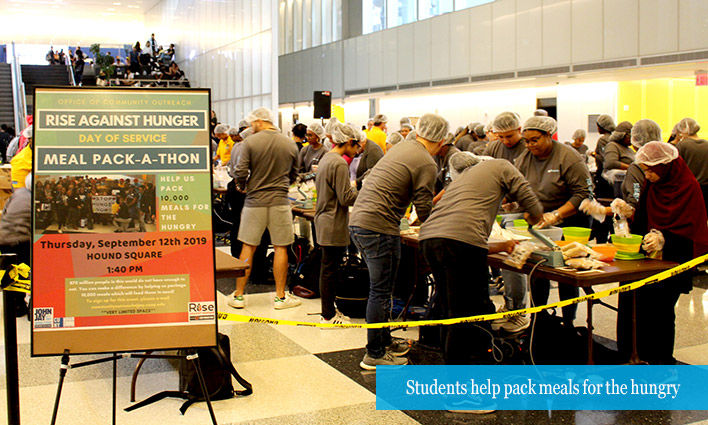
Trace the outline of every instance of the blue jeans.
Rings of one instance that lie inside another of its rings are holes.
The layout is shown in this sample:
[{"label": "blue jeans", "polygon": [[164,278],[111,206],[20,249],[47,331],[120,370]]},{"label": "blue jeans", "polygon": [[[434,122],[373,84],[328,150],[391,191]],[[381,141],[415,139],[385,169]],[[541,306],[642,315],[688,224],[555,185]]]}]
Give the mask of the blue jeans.
[{"label": "blue jeans", "polygon": [[[367,305],[366,318],[367,323],[379,323],[388,321],[390,312],[392,292],[401,253],[400,236],[383,234],[354,226],[350,226],[351,237],[367,265],[369,271],[370,285],[370,291]],[[367,336],[368,341],[366,347],[368,355],[373,358],[379,358],[385,355],[387,346],[391,344],[390,328],[382,329],[367,329]]]}]

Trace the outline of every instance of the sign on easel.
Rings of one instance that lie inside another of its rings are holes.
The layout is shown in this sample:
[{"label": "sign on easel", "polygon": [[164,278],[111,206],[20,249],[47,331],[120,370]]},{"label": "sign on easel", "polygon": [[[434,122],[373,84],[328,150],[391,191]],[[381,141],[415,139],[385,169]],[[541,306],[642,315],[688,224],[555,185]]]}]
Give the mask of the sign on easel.
[{"label": "sign on easel", "polygon": [[214,250],[212,234],[210,138],[209,131],[210,91],[205,89],[180,89],[38,88],[34,100],[34,153],[33,282],[32,355],[59,355],[67,349],[73,354],[216,346],[216,292],[214,280]]}]

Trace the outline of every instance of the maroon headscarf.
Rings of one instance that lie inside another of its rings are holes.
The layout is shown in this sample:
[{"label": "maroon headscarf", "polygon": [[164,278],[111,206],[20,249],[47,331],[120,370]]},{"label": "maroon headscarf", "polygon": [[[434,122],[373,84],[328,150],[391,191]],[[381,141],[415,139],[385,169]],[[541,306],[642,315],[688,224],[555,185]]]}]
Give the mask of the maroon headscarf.
[{"label": "maroon headscarf", "polygon": [[708,218],[702,192],[700,186],[682,158],[678,157],[669,163],[648,167],[660,177],[659,182],[653,183],[647,179],[640,196],[639,215],[640,220],[645,221],[647,231],[653,228],[662,231],[667,231],[693,241],[693,253],[695,258],[708,252]]}]

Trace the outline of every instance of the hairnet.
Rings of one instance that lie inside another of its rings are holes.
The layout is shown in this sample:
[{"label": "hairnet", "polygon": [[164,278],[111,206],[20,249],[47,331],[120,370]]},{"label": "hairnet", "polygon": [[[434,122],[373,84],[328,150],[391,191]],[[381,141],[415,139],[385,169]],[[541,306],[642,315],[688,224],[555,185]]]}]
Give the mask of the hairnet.
[{"label": "hairnet", "polygon": [[486,137],[485,126],[481,124],[478,124],[474,129],[474,131],[478,137],[482,138]]},{"label": "hairnet", "polygon": [[551,135],[555,134],[557,130],[557,124],[556,120],[551,117],[545,116],[533,116],[525,122],[523,127],[523,131],[530,130],[535,130],[547,133]]},{"label": "hairnet", "polygon": [[488,122],[484,127],[485,135],[488,132],[493,131],[493,122]]},{"label": "hairnet", "polygon": [[332,131],[336,124],[339,124],[339,120],[335,117],[331,117],[324,128],[324,133],[327,134],[333,134]]},{"label": "hairnet", "polygon": [[253,134],[251,127],[248,127],[240,133],[241,138],[245,140],[247,137]]},{"label": "hairnet", "polygon": [[31,191],[32,191],[33,188],[32,183],[32,172],[29,172],[25,178],[25,188]]},{"label": "hairnet", "polygon": [[361,130],[358,130],[358,140],[361,142],[363,142],[367,140],[367,136],[365,132]]},{"label": "hairnet", "polygon": [[503,132],[507,131],[516,130],[521,127],[520,120],[517,114],[510,112],[504,112],[496,116],[492,124],[492,131],[497,132]]},{"label": "hairnet", "polygon": [[239,129],[249,127],[249,123],[245,120],[241,120],[238,124],[238,127]]},{"label": "hairnet", "polygon": [[388,120],[386,116],[382,114],[378,114],[373,118],[374,122],[374,125],[377,126],[383,123],[386,123]]},{"label": "hairnet", "polygon": [[546,110],[542,109],[538,109],[534,111],[534,116],[548,116],[548,112]]},{"label": "hairnet", "polygon": [[[308,124],[307,130],[312,132],[317,135],[319,139],[321,139],[325,137],[325,130],[320,123],[316,122],[314,122],[309,125]],[[333,134],[331,132],[327,134]]]},{"label": "hairnet", "polygon": [[239,129],[235,127],[230,127],[227,133],[230,136],[235,136],[239,134]]},{"label": "hairnet", "polygon": [[389,144],[394,145],[403,141],[404,139],[402,135],[398,132],[394,132],[390,134],[389,134],[386,140],[386,143]]},{"label": "hairnet", "polygon": [[417,134],[418,133],[414,130],[410,132],[409,133],[405,139],[406,141],[411,140],[416,140]]},{"label": "hairnet", "polygon": [[22,131],[22,134],[25,138],[30,139],[33,137],[33,125],[30,125]]},{"label": "hairnet", "polygon": [[583,129],[577,129],[573,134],[572,139],[575,140],[581,138],[586,138],[587,136],[586,131]]},{"label": "hairnet", "polygon": [[417,135],[422,138],[431,142],[437,143],[445,139],[449,130],[449,124],[446,119],[439,115],[430,113],[425,113],[418,122]]},{"label": "hairnet", "polygon": [[409,117],[403,117],[400,119],[400,123],[401,125],[406,124],[410,124],[411,122]]},{"label": "hairnet", "polygon": [[671,144],[662,142],[654,141],[656,142],[650,142],[646,144],[641,148],[640,148],[635,157],[635,162],[639,164],[643,164],[647,166],[654,166],[660,164],[667,164],[679,157],[677,148]]},{"label": "hairnet", "polygon": [[631,130],[631,144],[637,149],[641,148],[644,145],[649,142],[662,140],[661,129],[659,125],[655,121],[648,119],[643,119],[638,121],[637,121]]},{"label": "hairnet", "polygon": [[460,174],[470,167],[474,166],[481,162],[492,158],[488,157],[480,156],[474,154],[471,152],[463,151],[455,153],[451,156],[449,161],[450,169],[450,176],[453,180]]},{"label": "hairnet", "polygon": [[259,120],[268,122],[272,124],[273,122],[273,112],[269,109],[264,107],[260,107],[251,111],[245,119],[249,124],[255,121]]},{"label": "hairnet", "polygon": [[609,132],[611,132],[615,130],[615,126],[613,118],[608,115],[604,114],[598,117],[596,121],[597,125],[605,130]]},{"label": "hairnet", "polygon": [[617,125],[615,129],[612,133],[609,138],[610,141],[619,141],[623,139],[627,135],[631,133],[632,125],[629,121],[623,121]]},{"label": "hairnet", "polygon": [[408,129],[411,131],[413,131],[415,130],[413,126],[410,124],[402,124],[401,127],[401,129],[407,128]]},{"label": "hairnet", "polygon": [[353,139],[358,142],[359,136],[357,129],[349,125],[345,124],[338,123],[332,127],[332,133],[333,143],[337,145],[342,145]]},{"label": "hairnet", "polygon": [[474,132],[475,127],[481,123],[478,122],[472,122],[467,125],[468,134]]},{"label": "hairnet", "polygon": [[692,136],[697,134],[700,130],[700,126],[694,119],[690,118],[683,118],[678,124],[678,131],[688,136]]},{"label": "hairnet", "polygon": [[227,134],[230,127],[226,124],[219,124],[215,127],[214,132],[214,134]]}]

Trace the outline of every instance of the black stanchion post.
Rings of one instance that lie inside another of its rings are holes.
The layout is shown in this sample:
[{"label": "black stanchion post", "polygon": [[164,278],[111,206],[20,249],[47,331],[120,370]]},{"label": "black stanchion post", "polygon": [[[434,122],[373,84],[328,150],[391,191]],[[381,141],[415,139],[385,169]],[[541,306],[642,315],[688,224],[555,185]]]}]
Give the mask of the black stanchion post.
[{"label": "black stanchion post", "polygon": [[213,409],[208,391],[204,377],[202,371],[200,364],[198,355],[195,350],[194,354],[187,356],[187,360],[192,360],[193,364],[195,367],[198,379],[211,417],[213,425],[218,425]]},{"label": "black stanchion post", "polygon": [[18,374],[17,339],[16,319],[15,314],[16,307],[15,300],[9,292],[3,290],[3,310],[4,330],[6,381],[7,406],[8,424],[13,425],[20,425],[20,419],[19,379]]},{"label": "black stanchion post", "polygon": [[70,360],[69,355],[70,353],[68,349],[65,349],[61,360],[60,373],[60,377],[57,390],[51,424],[55,425],[59,406],[64,379],[69,368],[69,362]]},{"label": "black stanchion post", "polygon": [[116,425],[116,421],[117,387],[117,364],[118,354],[114,352],[113,365],[113,382],[112,415],[112,421],[113,425]]}]

